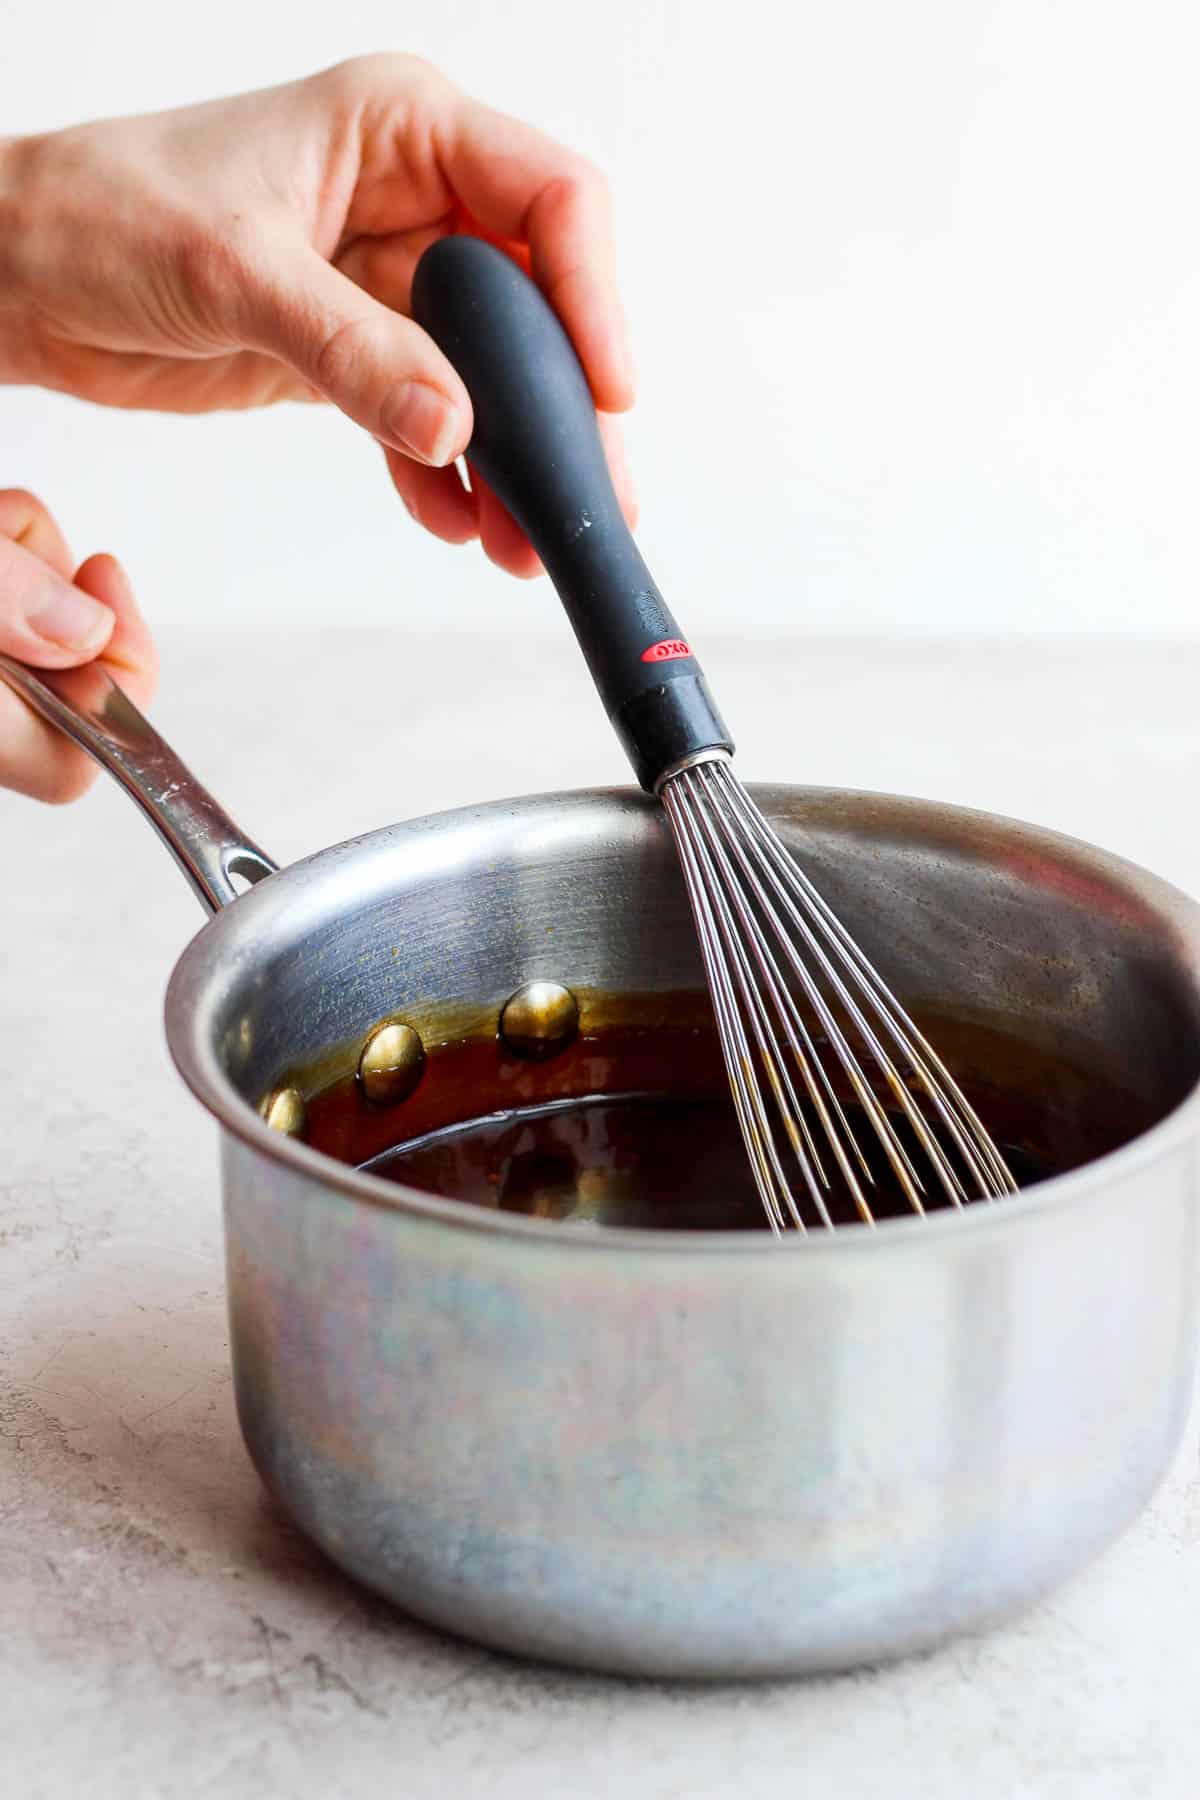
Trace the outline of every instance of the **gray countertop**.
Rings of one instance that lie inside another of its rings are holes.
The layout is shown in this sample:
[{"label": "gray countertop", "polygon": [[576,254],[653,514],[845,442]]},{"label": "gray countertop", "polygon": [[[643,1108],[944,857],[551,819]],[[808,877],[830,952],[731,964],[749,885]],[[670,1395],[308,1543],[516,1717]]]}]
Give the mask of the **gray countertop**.
[{"label": "gray countertop", "polygon": [[[1019,1623],[913,1661],[831,1680],[701,1689],[618,1682],[526,1667],[428,1631],[367,1598],[307,1547],[265,1500],[240,1444],[229,1384],[214,1133],[171,1072],[160,1035],[161,992],[174,957],[201,921],[190,893],[129,805],[107,782],[75,810],[46,810],[0,795],[0,1604],[0,1787],[11,1796],[221,1796],[225,1800],[380,1795],[743,1797],[830,1793],[869,1799],[1096,1800],[1195,1796],[1200,1765],[1200,1489],[1195,1421],[1172,1474],[1139,1524],[1091,1570]],[[927,794],[1026,817],[1096,840],[1200,893],[1195,787],[1200,767],[1200,645],[713,644],[706,658],[728,717],[744,731],[743,774]],[[622,780],[622,764],[561,631],[543,640],[452,639],[454,697],[445,639],[336,633],[285,640],[280,633],[167,641],[159,724],[232,812],[282,860],[394,818],[506,793]]]}]

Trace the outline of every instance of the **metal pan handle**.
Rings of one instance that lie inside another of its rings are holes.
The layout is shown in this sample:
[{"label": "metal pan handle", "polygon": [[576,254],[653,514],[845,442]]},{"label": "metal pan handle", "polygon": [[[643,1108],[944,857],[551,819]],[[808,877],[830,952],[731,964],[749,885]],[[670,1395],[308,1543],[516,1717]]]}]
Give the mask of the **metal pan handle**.
[{"label": "metal pan handle", "polygon": [[40,715],[83,749],[113,776],[142,810],[176,860],[205,907],[214,912],[239,896],[234,877],[253,884],[276,871],[277,865],[243,833],[159,735],[107,671],[94,663],[64,672],[34,672],[24,664],[0,654],[0,678]]}]

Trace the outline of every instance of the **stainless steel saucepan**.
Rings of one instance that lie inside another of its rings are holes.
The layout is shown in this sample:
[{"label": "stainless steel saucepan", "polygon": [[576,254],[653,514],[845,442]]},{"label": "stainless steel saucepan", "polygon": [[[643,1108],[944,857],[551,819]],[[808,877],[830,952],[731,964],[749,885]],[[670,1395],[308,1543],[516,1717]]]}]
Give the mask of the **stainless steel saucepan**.
[{"label": "stainless steel saucepan", "polygon": [[766,1233],[577,1229],[426,1196],[336,1163],[264,1123],[257,1107],[286,1071],[360,1045],[382,1018],[433,1020],[446,1007],[484,1032],[511,991],[539,976],[588,992],[668,995],[703,987],[685,896],[659,809],[638,793],[592,791],[493,804],[385,829],[275,873],[106,678],[91,671],[40,679],[6,662],[3,677],[117,775],[138,799],[215,915],[185,952],[169,983],[165,1027],[179,1071],[220,1124],[233,1352],[240,1423],[257,1469],[298,1523],[344,1570],[424,1619],[512,1651],[617,1672],[730,1677],[837,1668],[927,1645],[1020,1608],[1085,1562],[1135,1516],[1172,1457],[1190,1396],[1197,1328],[1196,1194],[1200,1059],[1200,908],[1156,878],[1083,844],[993,817],[899,799],[785,787],[758,790],[758,799],[867,952],[916,1011],[994,1026],[1074,1072],[1072,1130],[1104,1154],[1005,1203],[779,1244]]}]

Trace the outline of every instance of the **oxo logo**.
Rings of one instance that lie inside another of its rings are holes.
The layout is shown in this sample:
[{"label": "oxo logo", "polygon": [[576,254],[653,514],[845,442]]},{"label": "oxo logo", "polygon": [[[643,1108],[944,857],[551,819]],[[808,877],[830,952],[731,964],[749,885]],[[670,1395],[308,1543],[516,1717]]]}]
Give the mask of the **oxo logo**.
[{"label": "oxo logo", "polygon": [[647,648],[641,655],[641,661],[650,663],[690,657],[691,653],[688,644],[680,639],[665,639]]}]

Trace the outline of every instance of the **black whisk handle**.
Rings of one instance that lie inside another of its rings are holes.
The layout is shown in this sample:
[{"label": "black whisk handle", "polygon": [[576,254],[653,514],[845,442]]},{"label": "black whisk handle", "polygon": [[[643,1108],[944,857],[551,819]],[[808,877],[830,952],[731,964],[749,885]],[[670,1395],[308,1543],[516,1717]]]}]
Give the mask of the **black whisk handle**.
[{"label": "black whisk handle", "polygon": [[452,235],[426,250],[417,267],[412,288],[412,314],[446,354],[465,384],[474,408],[474,429],[467,456],[529,539],[550,575],[579,641],[600,696],[643,786],[652,790],[664,772],[703,749],[733,746],[692,653],[633,541],[612,484],[587,379],[564,328],[540,290],[507,255],[481,239]]}]

